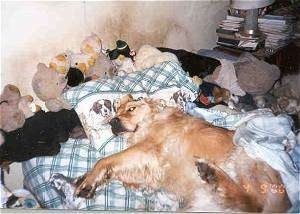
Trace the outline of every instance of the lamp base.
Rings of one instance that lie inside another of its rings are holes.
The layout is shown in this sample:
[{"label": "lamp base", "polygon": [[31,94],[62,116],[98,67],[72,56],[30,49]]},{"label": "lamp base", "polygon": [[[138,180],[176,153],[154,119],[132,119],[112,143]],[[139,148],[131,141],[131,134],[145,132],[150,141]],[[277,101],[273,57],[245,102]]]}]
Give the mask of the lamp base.
[{"label": "lamp base", "polygon": [[261,31],[255,30],[245,29],[241,32],[240,33],[242,37],[245,37],[251,39],[253,39],[261,37],[263,35],[259,32]]}]

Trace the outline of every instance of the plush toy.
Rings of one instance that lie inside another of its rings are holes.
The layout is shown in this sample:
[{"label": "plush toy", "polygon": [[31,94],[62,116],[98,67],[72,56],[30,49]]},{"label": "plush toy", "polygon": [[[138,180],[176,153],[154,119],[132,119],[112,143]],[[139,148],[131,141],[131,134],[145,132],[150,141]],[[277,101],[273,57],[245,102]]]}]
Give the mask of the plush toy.
[{"label": "plush toy", "polygon": [[196,76],[201,77],[199,78],[203,79],[208,75],[213,73],[216,68],[216,67],[220,65],[220,61],[214,58],[209,57],[191,52],[181,49],[177,49],[179,50],[163,47],[157,47],[157,49],[163,52],[169,52],[175,54],[181,64],[182,69],[188,73],[190,77]]},{"label": "plush toy", "polygon": [[93,66],[95,64],[95,60],[90,56],[86,54],[82,53],[73,53],[71,57],[71,67],[78,68],[83,74],[86,77],[90,75],[89,70],[90,66]]},{"label": "plush toy", "polygon": [[0,116],[0,129],[1,129],[8,132],[19,128],[22,127],[25,122],[25,119],[30,117],[34,115],[36,111],[37,113],[41,108],[33,103],[33,97],[29,95],[25,96],[21,96],[21,94],[18,88],[14,85],[9,84],[5,86],[1,95]]},{"label": "plush toy", "polygon": [[117,70],[117,75],[120,76],[124,75],[126,73],[131,73],[136,71],[136,69],[134,63],[132,59],[123,55],[119,55],[118,58],[117,58],[113,60],[112,61],[115,66]]},{"label": "plush toy", "polygon": [[[82,66],[81,64],[78,65],[73,65],[74,67],[71,67],[72,56],[73,58],[75,54],[71,51],[66,51],[60,54],[59,54],[53,58],[50,62],[49,67],[55,71],[66,76],[68,80],[66,84],[70,87],[73,87],[78,85],[83,82],[84,82],[84,76],[83,71],[87,70],[86,69],[86,65]],[[79,67],[77,69],[75,66]]]},{"label": "plush toy", "polygon": [[[106,76],[111,78],[116,75],[115,74],[116,70],[114,66],[110,60],[108,58],[102,51],[102,44],[101,40],[96,34],[92,33],[91,35],[85,38],[81,44],[81,54],[86,55],[90,57],[90,60],[88,66],[86,66],[88,70],[89,71],[85,73],[85,78],[96,79],[101,78]],[[77,60],[73,58],[73,64],[77,62]]]},{"label": "plush toy", "polygon": [[59,54],[53,58],[50,62],[49,67],[54,70],[62,74],[67,74],[71,65],[71,57],[73,54],[73,52],[71,51],[66,51],[64,52]]},{"label": "plush toy", "polygon": [[125,56],[123,57],[131,58],[133,61],[133,58],[135,54],[132,53],[135,53],[131,51],[128,45],[125,41],[119,40],[117,40],[116,43],[116,48],[112,50],[107,50],[107,52],[109,56],[110,60],[114,60],[118,58],[121,55]]},{"label": "plush toy", "polygon": [[227,90],[218,86],[218,85],[204,81],[201,81],[201,83],[199,86],[198,92],[198,96],[196,100],[194,102],[198,107],[203,108],[210,108],[214,106],[220,104],[224,104],[225,106],[227,102],[228,103],[230,96],[230,92]]},{"label": "plush toy", "polygon": [[66,87],[67,83],[67,78],[63,75],[53,71],[53,69],[49,68],[44,64],[40,62],[37,66],[37,71],[33,77],[32,82],[32,86],[33,90],[39,99],[40,99],[45,102],[45,104],[49,111],[53,111],[56,112],[62,109],[71,109],[71,105],[64,100],[61,96],[62,93]]},{"label": "plush toy", "polygon": [[31,117],[26,119],[22,127],[12,131],[8,132],[1,130],[0,134],[3,142],[0,148],[0,168],[3,164],[25,161],[35,157],[42,156],[56,155],[60,150],[60,143],[67,141],[75,127],[78,137],[78,128],[80,128],[82,133],[84,133],[81,123],[75,110],[73,109],[69,110],[63,109],[57,112],[49,112],[40,111],[36,113]]},{"label": "plush toy", "polygon": [[84,39],[81,44],[80,48],[81,52],[88,55],[95,60],[99,58],[99,54],[102,53],[102,43],[101,39],[95,34],[93,32],[92,34]]},{"label": "plush toy", "polygon": [[136,70],[143,70],[159,64],[166,61],[174,61],[179,63],[178,58],[173,53],[167,52],[162,52],[160,51],[156,48],[149,45],[143,45],[138,51],[135,58],[135,64]]}]

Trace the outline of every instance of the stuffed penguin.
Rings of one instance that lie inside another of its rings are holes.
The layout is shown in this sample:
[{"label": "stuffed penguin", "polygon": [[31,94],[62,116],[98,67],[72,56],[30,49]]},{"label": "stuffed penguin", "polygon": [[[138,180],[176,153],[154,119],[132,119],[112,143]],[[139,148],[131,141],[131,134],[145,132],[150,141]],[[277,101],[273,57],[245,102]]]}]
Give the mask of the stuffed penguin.
[{"label": "stuffed penguin", "polygon": [[130,49],[128,45],[125,41],[121,40],[117,40],[116,43],[117,48],[116,46],[116,48],[112,50],[108,50],[108,55],[111,61],[112,60],[116,59],[121,55],[122,55],[129,58],[133,59],[133,57]]}]

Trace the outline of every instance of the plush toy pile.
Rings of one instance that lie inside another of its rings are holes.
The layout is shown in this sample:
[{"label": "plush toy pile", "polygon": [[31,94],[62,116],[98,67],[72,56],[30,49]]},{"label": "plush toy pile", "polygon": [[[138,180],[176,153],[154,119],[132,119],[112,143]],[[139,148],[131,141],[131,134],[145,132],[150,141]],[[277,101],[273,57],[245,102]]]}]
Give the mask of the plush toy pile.
[{"label": "plush toy pile", "polygon": [[[71,110],[63,109],[56,112],[45,112],[38,106],[33,103],[33,98],[29,95],[22,97],[18,87],[8,84],[4,88],[1,94],[0,117],[0,167],[6,167],[9,163],[17,161],[24,161],[38,156],[53,155],[58,153],[60,149],[60,143],[65,141],[70,137],[72,133],[78,137],[83,136],[79,133],[80,131],[81,123],[75,111]],[[56,74],[52,70],[45,74]],[[74,133],[73,133],[75,127],[76,128]]]},{"label": "plush toy pile", "polygon": [[64,91],[71,87],[76,86],[84,82],[94,80],[101,78],[112,78],[115,76],[120,76],[157,65],[165,61],[178,61],[176,55],[168,52],[162,52],[156,48],[149,45],[143,45],[139,50],[137,54],[129,48],[129,46],[125,41],[119,40],[116,41],[116,47],[112,50],[104,50],[102,46],[102,41],[96,34],[92,33],[83,40],[80,46],[80,52],[78,53],[68,50],[62,52],[51,59],[48,67],[43,63],[38,63],[37,70],[32,80],[32,86],[33,90],[39,99],[45,102],[45,105],[49,111],[57,112],[62,109],[69,109],[71,108],[70,104],[65,102],[61,96]]}]

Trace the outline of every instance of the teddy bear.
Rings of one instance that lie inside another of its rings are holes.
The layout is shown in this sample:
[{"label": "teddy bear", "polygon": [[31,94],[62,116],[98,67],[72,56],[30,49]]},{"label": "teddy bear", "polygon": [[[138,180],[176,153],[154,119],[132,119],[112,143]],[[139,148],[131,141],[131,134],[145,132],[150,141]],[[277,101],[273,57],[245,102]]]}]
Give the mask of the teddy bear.
[{"label": "teddy bear", "polygon": [[[81,53],[81,55],[72,58],[72,65],[77,63],[79,65],[75,65],[75,66],[80,68],[80,63],[82,63],[81,57],[85,56],[89,56],[89,60],[86,64],[86,70],[85,77],[92,79],[96,79],[101,78],[106,76],[111,78],[116,75],[115,74],[116,70],[113,64],[110,60],[102,51],[102,42],[100,38],[94,33],[92,33],[92,34],[86,37],[82,42],[80,47]],[[81,66],[84,67],[83,63]]]},{"label": "teddy bear", "polygon": [[67,85],[67,79],[65,75],[59,73],[48,67],[43,63],[39,63],[37,66],[37,71],[34,75],[32,81],[32,86],[33,90],[38,98],[45,102],[45,105],[49,111],[57,112],[58,111],[62,109],[71,109],[72,107],[69,103],[62,98],[62,94]]},{"label": "teddy bear", "polygon": [[68,50],[59,54],[50,60],[49,67],[57,72],[61,73],[66,75],[68,72],[71,65],[71,57],[73,54],[73,52],[69,50]]},{"label": "teddy bear", "polygon": [[149,45],[145,45],[141,46],[137,53],[135,57],[135,66],[136,70],[143,70],[159,64],[166,61],[174,61],[178,63],[179,63],[178,59],[175,54],[168,52],[162,52],[156,48]]},{"label": "teddy bear", "polygon": [[[76,86],[83,82],[84,82],[84,76],[83,72],[86,70],[86,66],[82,67],[81,65],[77,66],[78,65],[74,65],[74,67],[71,67],[71,58],[74,57],[74,53],[69,50],[67,50],[63,52],[52,58],[49,64],[49,67],[55,71],[66,76],[68,80],[67,81],[67,86],[72,87]],[[80,66],[81,70],[79,68]]]},{"label": "teddy bear", "polygon": [[23,96],[21,96],[21,94],[17,86],[11,84],[7,84],[4,88],[1,95],[0,116],[1,114],[0,121],[0,129],[1,129],[7,132],[17,129],[21,127],[22,127],[25,122],[25,119],[32,117],[37,111],[41,110],[41,107],[33,103],[33,97],[29,95]]}]

